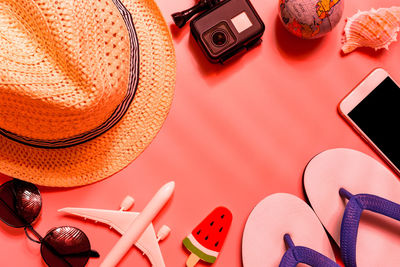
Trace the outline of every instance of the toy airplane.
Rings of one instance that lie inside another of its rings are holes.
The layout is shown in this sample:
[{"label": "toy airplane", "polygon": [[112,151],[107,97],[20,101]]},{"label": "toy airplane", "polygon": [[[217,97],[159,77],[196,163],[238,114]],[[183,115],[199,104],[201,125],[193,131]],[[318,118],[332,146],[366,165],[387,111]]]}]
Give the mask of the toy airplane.
[{"label": "toy airplane", "polygon": [[[132,224],[139,215],[139,213],[127,211],[134,205],[134,199],[128,195],[121,203],[119,211],[115,210],[88,209],[86,208],[63,208],[58,211],[74,215],[79,216],[85,219],[89,219],[109,225],[111,230],[112,227],[123,236],[129,231]],[[151,222],[140,236],[135,243],[135,246],[139,248],[149,259],[153,267],[165,267],[165,265],[158,242],[166,238],[170,232],[170,228],[165,225],[161,227],[156,236],[153,225]]]}]

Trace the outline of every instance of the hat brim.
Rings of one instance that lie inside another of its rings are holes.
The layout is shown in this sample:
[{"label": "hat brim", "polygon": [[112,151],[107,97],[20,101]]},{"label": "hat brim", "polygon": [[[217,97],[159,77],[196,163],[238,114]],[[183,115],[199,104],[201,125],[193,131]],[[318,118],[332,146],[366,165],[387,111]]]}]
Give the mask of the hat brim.
[{"label": "hat brim", "polygon": [[159,9],[153,0],[121,0],[126,8],[131,12],[139,43],[140,66],[139,71],[139,81],[134,99],[124,117],[111,129],[97,138],[82,144],[67,148],[53,149],[37,148],[19,143],[0,135],[0,172],[13,177],[39,185],[57,187],[69,187],[89,184],[106,178],[121,170],[138,157],[143,150],[150,144],[160,129],[169,111],[174,92],[176,67],[174,50],[171,36],[165,21]]}]

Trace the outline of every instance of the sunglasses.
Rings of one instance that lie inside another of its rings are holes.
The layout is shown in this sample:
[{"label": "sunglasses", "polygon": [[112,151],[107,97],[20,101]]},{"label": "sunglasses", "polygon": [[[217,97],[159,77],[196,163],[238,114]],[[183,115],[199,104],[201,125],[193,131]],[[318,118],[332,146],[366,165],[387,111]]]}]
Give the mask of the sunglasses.
[{"label": "sunglasses", "polygon": [[[32,241],[41,244],[41,254],[46,264],[51,267],[80,267],[85,266],[90,257],[98,258],[99,254],[95,251],[91,250],[89,239],[84,232],[77,228],[69,226],[63,226],[52,229],[43,237],[34,230],[31,224],[36,220],[40,213],[42,205],[42,199],[38,188],[34,185],[30,183],[15,179],[5,183],[0,186],[0,220],[11,227],[18,228],[24,228],[26,236]],[[30,236],[29,232],[33,234],[34,238]]]}]

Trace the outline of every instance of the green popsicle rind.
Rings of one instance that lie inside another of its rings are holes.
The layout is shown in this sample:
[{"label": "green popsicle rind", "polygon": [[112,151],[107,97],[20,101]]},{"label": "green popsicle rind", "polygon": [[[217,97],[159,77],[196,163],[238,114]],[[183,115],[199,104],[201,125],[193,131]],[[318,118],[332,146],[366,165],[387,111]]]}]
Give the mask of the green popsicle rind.
[{"label": "green popsicle rind", "polygon": [[183,244],[188,250],[196,255],[202,260],[209,263],[213,263],[216,261],[216,257],[212,256],[209,255],[203,252],[193,245],[191,241],[186,237],[183,241]]}]

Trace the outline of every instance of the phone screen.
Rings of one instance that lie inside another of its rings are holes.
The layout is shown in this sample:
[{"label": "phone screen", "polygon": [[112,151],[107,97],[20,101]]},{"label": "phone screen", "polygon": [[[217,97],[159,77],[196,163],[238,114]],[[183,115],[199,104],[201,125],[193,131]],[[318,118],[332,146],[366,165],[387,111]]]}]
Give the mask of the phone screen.
[{"label": "phone screen", "polygon": [[355,123],[386,156],[399,170],[400,168],[400,96],[400,89],[390,77],[387,77],[383,82],[366,97],[352,110],[347,114]]}]

